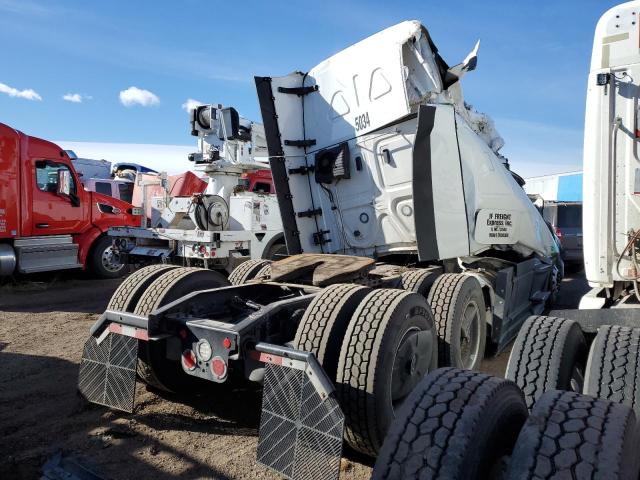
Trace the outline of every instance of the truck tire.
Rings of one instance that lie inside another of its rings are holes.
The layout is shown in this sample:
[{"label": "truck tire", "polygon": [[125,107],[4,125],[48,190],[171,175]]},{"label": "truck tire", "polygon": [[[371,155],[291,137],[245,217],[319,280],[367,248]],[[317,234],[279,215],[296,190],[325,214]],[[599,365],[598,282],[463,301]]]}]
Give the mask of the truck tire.
[{"label": "truck tire", "polygon": [[584,366],[586,361],[587,349],[583,333],[576,322],[561,318],[542,316],[531,316],[524,323],[514,343],[507,366],[505,377],[515,382],[523,391],[528,408],[532,408],[535,402],[546,390],[568,390],[581,392],[583,387]]},{"label": "truck tire", "polygon": [[365,454],[373,456],[377,453],[400,405],[427,372],[435,369],[437,360],[437,339],[431,311],[424,297],[420,295],[396,289],[376,289],[367,294],[354,313],[350,321],[342,343],[336,378],[338,398],[346,419],[345,439],[353,448]]},{"label": "truck tire", "polygon": [[505,460],[511,454],[521,428],[529,414],[522,393],[513,382],[477,372],[450,368],[439,368],[426,376],[413,391],[398,413],[376,461],[372,478],[378,480],[446,479],[451,480],[467,480],[501,478],[497,473],[507,467]]},{"label": "truck tire", "polygon": [[269,264],[264,265],[256,274],[254,278],[255,279],[265,279],[270,277],[271,275],[271,263],[267,263]]},{"label": "truck tire", "polygon": [[438,366],[443,367],[449,366],[474,370],[478,369],[483,359],[486,340],[486,308],[482,289],[477,279],[472,276],[454,273],[439,275],[428,294],[428,300],[434,315],[439,339],[438,351],[439,355]]},{"label": "truck tire", "polygon": [[535,404],[529,418],[520,432],[510,462],[507,479],[514,480],[538,479],[542,480],[571,478],[575,480],[598,479],[638,479],[636,419],[632,409],[627,406],[572,392],[554,390],[544,393]]},{"label": "truck tire", "polygon": [[[221,274],[213,270],[197,268],[177,268],[165,272],[151,283],[142,295],[134,311],[135,315],[148,315],[156,309],[194,291],[219,287],[229,285],[228,280]],[[159,389],[171,392],[175,392],[194,384],[198,380],[183,372],[180,360],[166,358],[166,339],[150,342],[139,342],[138,355],[138,375],[146,384]]]},{"label": "truck tire", "polygon": [[435,281],[442,273],[442,269],[438,267],[434,269],[418,269],[404,272],[401,277],[401,281],[402,289],[420,294],[427,298],[430,291]]},{"label": "truck tire", "polygon": [[584,387],[584,393],[593,396],[627,405],[634,409],[636,417],[640,418],[640,329],[620,326],[611,326],[607,325],[600,328],[591,346],[587,363]]},{"label": "truck tire", "polygon": [[107,310],[115,310],[129,312],[133,312],[141,296],[148,287],[156,278],[170,270],[174,269],[179,267],[172,265],[157,264],[144,267],[136,271],[124,280],[118,287],[112,296],[107,306]]},{"label": "truck tire", "polygon": [[335,382],[338,366],[340,350],[350,320],[354,312],[364,297],[370,292],[372,288],[351,284],[335,284],[326,288],[315,297],[306,309],[298,326],[294,340],[295,348],[314,354],[331,380]]},{"label": "truck tire", "polygon": [[257,274],[265,267],[271,263],[269,260],[247,260],[237,266],[231,273],[228,278],[230,283],[233,285],[241,285],[252,279],[256,278]]},{"label": "truck tire", "polygon": [[97,238],[92,246],[90,256],[88,261],[93,274],[100,278],[118,278],[125,274],[127,270],[126,265],[116,260],[113,252],[112,243],[112,239],[108,236],[104,235]]}]

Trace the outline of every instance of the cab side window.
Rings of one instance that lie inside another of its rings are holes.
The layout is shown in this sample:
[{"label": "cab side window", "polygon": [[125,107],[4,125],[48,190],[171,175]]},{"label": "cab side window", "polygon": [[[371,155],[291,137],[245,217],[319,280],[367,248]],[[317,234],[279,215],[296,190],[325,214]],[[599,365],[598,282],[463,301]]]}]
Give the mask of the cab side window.
[{"label": "cab side window", "polygon": [[104,194],[102,195],[112,196],[112,190],[111,185],[110,183],[102,182],[96,182],[95,185],[95,189],[97,193]]},{"label": "cab side window", "polygon": [[66,165],[50,161],[43,160],[43,161],[36,161],[36,183],[39,190],[56,194],[58,190],[58,170],[65,170],[69,173],[71,184],[70,192],[73,194],[77,193],[75,181],[73,174]]}]

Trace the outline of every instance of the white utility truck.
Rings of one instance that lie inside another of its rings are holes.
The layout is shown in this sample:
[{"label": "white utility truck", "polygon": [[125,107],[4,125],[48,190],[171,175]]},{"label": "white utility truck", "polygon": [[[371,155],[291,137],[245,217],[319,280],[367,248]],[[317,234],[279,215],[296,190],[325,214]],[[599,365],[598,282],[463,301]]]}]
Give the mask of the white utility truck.
[{"label": "white utility truck", "polygon": [[513,339],[527,316],[542,313],[557,289],[560,258],[554,237],[498,152],[502,142],[488,117],[476,113],[464,103],[459,80],[477,64],[477,48],[460,64],[450,68],[442,59],[426,28],[417,21],[407,21],[382,31],[334,55],[306,73],[255,79],[286,243],[290,257],[274,262],[253,259],[242,264],[226,279],[215,271],[166,265],[149,266],[134,273],[119,288],[91,332],[80,367],[79,390],[91,402],[132,411],[137,374],[149,386],[177,392],[194,392],[203,380],[222,384],[237,378],[264,384],[258,460],[289,478],[333,478],[338,475],[343,437],[353,449],[375,457],[405,400],[424,375],[440,366],[478,367],[488,342],[497,351]]},{"label": "white utility truck", "polygon": [[[191,133],[198,138],[198,152],[189,155],[189,160],[195,163],[195,169],[207,175],[209,180],[205,191],[191,196],[172,196],[168,190],[161,198],[147,198],[147,186],[161,184],[169,190],[165,177],[142,182],[143,208],[147,212],[150,201],[153,208],[150,229],[145,216],[141,227],[119,227],[110,229],[109,234],[114,240],[114,250],[123,263],[135,264],[166,263],[225,270],[229,273],[238,265],[248,259],[273,259],[286,253],[277,201],[274,195],[241,191],[239,184],[242,174],[268,168],[262,125],[240,118],[235,108],[225,108],[220,105],[204,105],[192,110]],[[266,158],[260,163],[261,156]]]}]

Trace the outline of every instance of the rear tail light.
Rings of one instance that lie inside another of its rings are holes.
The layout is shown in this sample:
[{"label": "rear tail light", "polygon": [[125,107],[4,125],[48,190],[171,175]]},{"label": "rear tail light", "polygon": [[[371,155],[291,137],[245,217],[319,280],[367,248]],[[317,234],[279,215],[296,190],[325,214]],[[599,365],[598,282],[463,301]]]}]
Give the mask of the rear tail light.
[{"label": "rear tail light", "polygon": [[222,379],[226,378],[227,374],[227,366],[224,360],[221,357],[217,356],[212,359],[211,365],[211,370],[213,375],[218,379]]},{"label": "rear tail light", "polygon": [[559,239],[562,239],[562,235],[563,237],[561,230],[556,226],[554,226],[554,230],[556,235]]},{"label": "rear tail light", "polygon": [[181,358],[181,362],[183,367],[186,371],[192,371],[196,368],[197,360],[196,356],[192,350],[189,349],[184,351]]}]

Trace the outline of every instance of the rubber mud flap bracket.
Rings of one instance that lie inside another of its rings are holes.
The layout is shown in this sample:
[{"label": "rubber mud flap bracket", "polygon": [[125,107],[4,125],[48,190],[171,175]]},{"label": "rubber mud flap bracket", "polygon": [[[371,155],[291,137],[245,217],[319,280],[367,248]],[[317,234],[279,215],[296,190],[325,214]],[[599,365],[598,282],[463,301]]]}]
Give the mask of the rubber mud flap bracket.
[{"label": "rubber mud flap bracket", "polygon": [[291,480],[339,479],[344,427],[344,416],[335,397],[332,384],[312,354],[275,346],[284,352],[260,353],[259,360],[265,362],[265,376],[262,409],[257,452],[257,461]]},{"label": "rubber mud flap bracket", "polygon": [[99,343],[96,337],[92,336],[86,341],[80,365],[78,384],[78,390],[87,401],[127,412],[133,412],[136,381],[136,370],[138,350],[138,339],[127,336],[110,333]]}]

